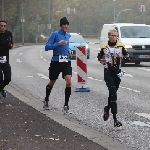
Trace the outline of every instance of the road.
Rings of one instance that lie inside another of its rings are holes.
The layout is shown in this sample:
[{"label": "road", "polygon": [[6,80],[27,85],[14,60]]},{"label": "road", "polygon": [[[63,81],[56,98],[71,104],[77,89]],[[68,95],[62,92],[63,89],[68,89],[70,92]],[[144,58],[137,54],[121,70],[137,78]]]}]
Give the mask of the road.
[{"label": "road", "polygon": [[[123,76],[118,93],[118,119],[123,123],[123,127],[117,129],[113,127],[113,119],[111,114],[108,121],[104,122],[102,118],[103,113],[103,109],[107,102],[108,90],[103,79],[103,66],[98,62],[96,58],[98,52],[99,44],[95,44],[94,40],[89,40],[89,46],[91,49],[91,57],[88,61],[87,66],[88,72],[87,77],[88,75],[87,85],[90,89],[90,92],[81,93],[75,92],[75,88],[78,86],[77,81],[76,73],[77,71],[76,62],[74,59],[72,62],[73,73],[72,80],[72,93],[70,101],[70,108],[73,113],[68,117],[75,119],[80,123],[90,127],[120,142],[125,144],[130,147],[136,148],[138,150],[150,150],[150,114],[149,110],[150,106],[150,82],[149,78],[150,68],[150,63],[142,63],[139,65],[129,64],[121,68],[127,73]],[[36,45],[34,46],[26,46],[14,49],[10,51],[10,61],[12,68],[12,80],[11,85],[20,92],[21,92],[27,97],[31,99],[38,104],[41,104],[42,109],[42,102],[45,96],[45,87],[49,81],[48,76],[48,70],[50,59],[52,55],[52,51],[46,52],[44,50],[44,45]],[[53,89],[51,94],[50,101],[51,109],[54,111],[61,112],[64,102],[64,95],[65,83],[60,74],[60,76]]]}]

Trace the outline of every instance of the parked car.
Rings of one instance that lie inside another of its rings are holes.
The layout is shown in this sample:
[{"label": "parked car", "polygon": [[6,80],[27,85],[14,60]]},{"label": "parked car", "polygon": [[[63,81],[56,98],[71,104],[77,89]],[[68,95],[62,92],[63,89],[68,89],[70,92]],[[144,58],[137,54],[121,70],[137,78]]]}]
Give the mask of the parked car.
[{"label": "parked car", "polygon": [[90,48],[88,47],[88,43],[90,42],[86,42],[84,38],[82,37],[83,36],[77,33],[70,33],[71,36],[69,42],[69,49],[72,51],[71,58],[76,58],[76,46],[85,46],[87,51],[87,59],[91,58],[90,57]]}]

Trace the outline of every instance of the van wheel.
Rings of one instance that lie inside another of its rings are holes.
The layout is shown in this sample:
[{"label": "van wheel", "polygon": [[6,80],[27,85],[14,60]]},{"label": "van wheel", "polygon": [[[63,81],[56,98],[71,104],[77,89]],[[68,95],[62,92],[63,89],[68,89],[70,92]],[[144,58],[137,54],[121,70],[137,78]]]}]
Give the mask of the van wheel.
[{"label": "van wheel", "polygon": [[141,64],[140,63],[139,61],[134,63],[137,65]]}]

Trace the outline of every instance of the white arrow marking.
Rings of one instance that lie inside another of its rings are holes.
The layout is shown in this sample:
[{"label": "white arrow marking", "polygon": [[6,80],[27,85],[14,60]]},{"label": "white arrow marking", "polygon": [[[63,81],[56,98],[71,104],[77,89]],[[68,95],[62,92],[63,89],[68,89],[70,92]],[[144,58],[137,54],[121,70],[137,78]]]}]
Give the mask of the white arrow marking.
[{"label": "white arrow marking", "polygon": [[142,113],[135,113],[135,114],[148,119],[150,120],[150,114]]},{"label": "white arrow marking", "polygon": [[142,68],[137,68],[143,70],[150,71],[150,69]]},{"label": "white arrow marking", "polygon": [[140,126],[145,127],[145,126],[150,127],[150,125],[140,121],[135,121],[130,124],[135,125],[136,125]]},{"label": "white arrow marking", "polygon": [[44,79],[50,79],[48,77],[40,73],[37,73],[37,75]]}]

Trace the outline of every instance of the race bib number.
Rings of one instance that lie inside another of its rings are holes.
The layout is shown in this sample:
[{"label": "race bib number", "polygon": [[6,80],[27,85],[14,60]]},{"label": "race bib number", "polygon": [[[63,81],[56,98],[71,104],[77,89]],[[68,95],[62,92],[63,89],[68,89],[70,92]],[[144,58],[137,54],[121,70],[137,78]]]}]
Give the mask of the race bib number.
[{"label": "race bib number", "polygon": [[6,63],[7,59],[6,61],[6,56],[0,56],[0,63]]},{"label": "race bib number", "polygon": [[68,62],[68,57],[66,56],[59,55],[59,62]]}]

